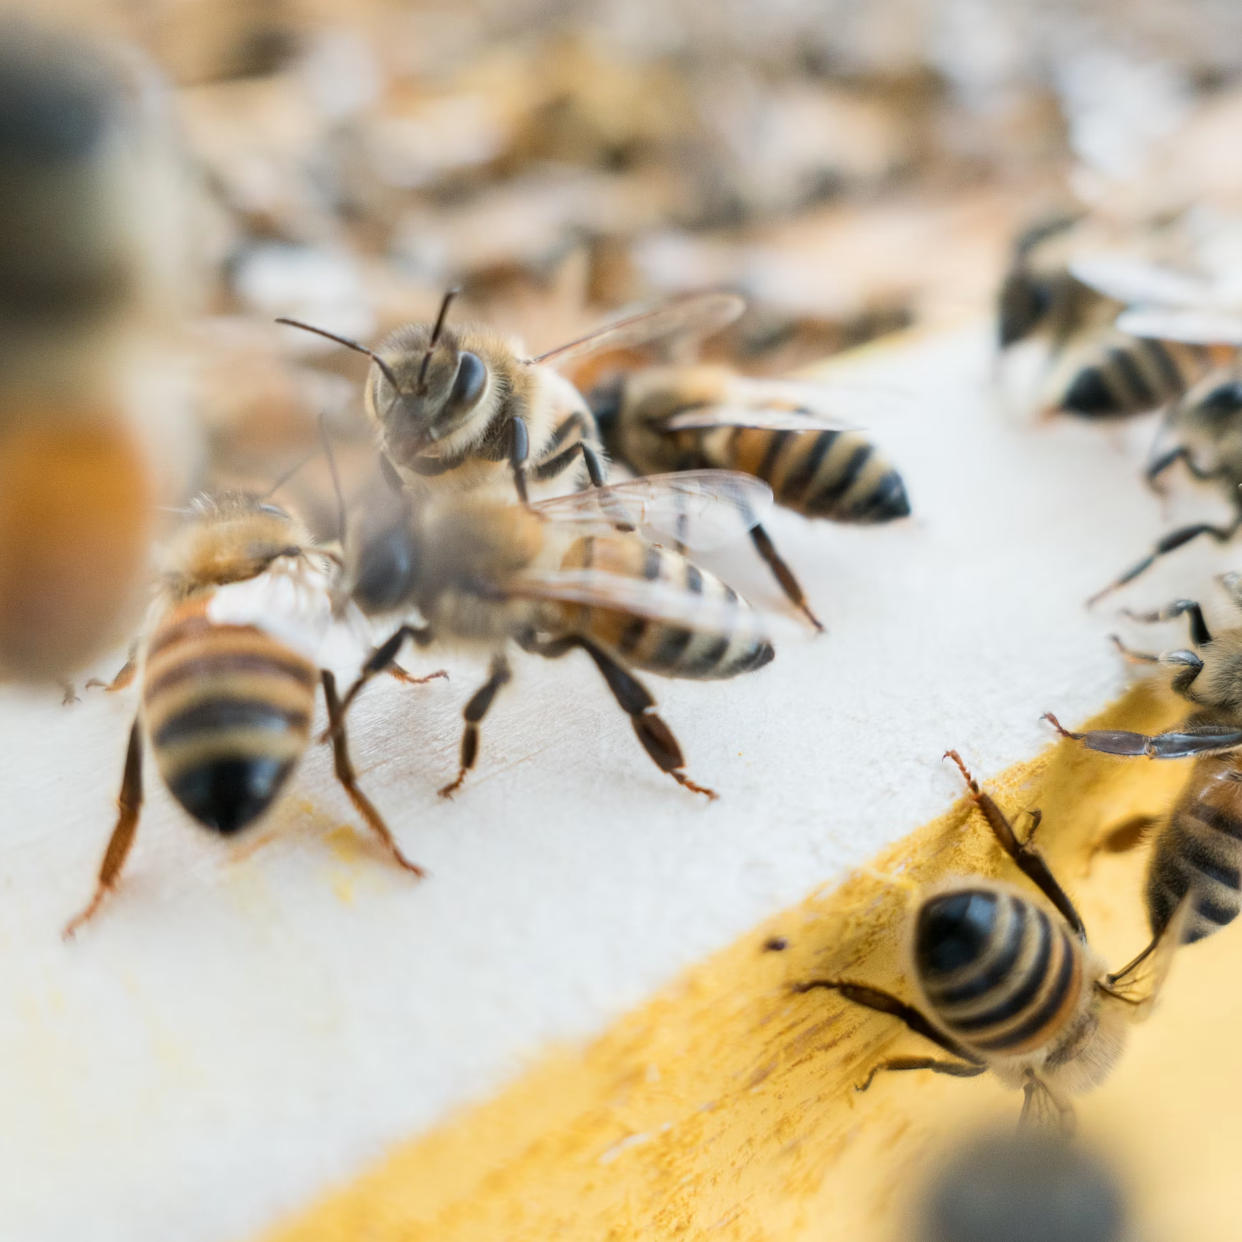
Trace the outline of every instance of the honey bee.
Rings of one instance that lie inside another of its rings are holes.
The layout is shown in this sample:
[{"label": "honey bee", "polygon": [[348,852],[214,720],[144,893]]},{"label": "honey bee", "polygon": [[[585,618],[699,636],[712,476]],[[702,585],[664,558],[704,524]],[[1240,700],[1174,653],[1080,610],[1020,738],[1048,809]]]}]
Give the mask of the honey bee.
[{"label": "honey bee", "polygon": [[405,492],[384,509],[372,509],[347,542],[344,590],[366,616],[407,615],[416,608],[422,623],[403,622],[374,652],[344,699],[343,713],[366,682],[394,660],[407,637],[420,646],[439,640],[490,655],[490,677],[466,704],[458,777],[439,791],[444,797],[456,792],[476,762],[481,722],[511,675],[506,649],[512,642],[526,652],[554,659],[580,648],[592,659],[652,761],[686,789],[716,797],[685,774],[683,753],[672,731],[655,711],[655,701],[631,670],[647,670],[669,677],[708,680],[732,678],[770,663],[774,653],[760,618],[729,586],[679,553],[646,541],[673,531],[689,549],[713,547],[742,534],[772,501],[766,485],[745,475],[708,471],[635,480],[521,506],[484,493],[451,493],[420,504]]},{"label": "honey bee", "polygon": [[129,335],[156,300],[156,285],[169,274],[177,247],[167,136],[159,96],[144,66],[108,45],[9,19],[0,24],[0,680],[63,681],[115,642],[140,611],[158,505],[181,499],[171,480],[187,472],[165,451],[193,438],[168,429],[173,414],[162,400],[145,400],[140,391],[149,381],[127,371]]},{"label": "honey bee", "polygon": [[[1242,685],[1242,626],[1211,635],[1198,602],[1181,599],[1152,613],[1128,614],[1143,622],[1166,621],[1184,615],[1189,619],[1192,649],[1174,650],[1158,655],[1120,648],[1130,661],[1175,669],[1171,687],[1197,708],[1177,730],[1152,736],[1126,731],[1096,730],[1078,733],[1065,730],[1051,713],[1046,717],[1060,735],[1101,753],[1154,758],[1198,757],[1180,797],[1155,833],[1145,884],[1145,909],[1154,935],[1165,929],[1177,904],[1194,893],[1182,939],[1189,944],[1232,922],[1242,908],[1242,717],[1239,690]],[[1226,574],[1220,580],[1236,604],[1242,605],[1242,575]]]},{"label": "honey bee", "polygon": [[177,801],[196,822],[224,836],[233,836],[257,820],[275,801],[307,749],[317,683],[322,683],[333,740],[336,776],[359,813],[401,867],[421,876],[422,870],[403,855],[378,811],[356,785],[333,675],[316,664],[317,653],[332,621],[330,560],[312,546],[300,524],[281,509],[243,494],[199,498],[188,522],[163,549],[162,586],[139,650],[108,688],[121,690],[140,674],[142,702],[130,731],[116,825],[108,844],[91,902],[65,928],[68,937],[92,917],[115,886],[136,834],[143,797],[143,741],[148,739],[160,776]]},{"label": "honey bee", "polygon": [[[902,477],[884,456],[863,435],[844,426],[821,409],[827,392],[813,384],[748,378],[716,365],[649,368],[596,389],[588,398],[609,453],[638,474],[716,468],[752,473],[772,487],[777,503],[809,517],[855,524],[875,524],[910,515],[910,507]],[[749,531],[753,543],[788,597],[819,631],[824,628],[806,601],[805,592],[761,523]]]},{"label": "honey bee", "polygon": [[[959,1078],[992,1072],[1007,1086],[1024,1089],[1021,1125],[1042,1122],[1072,1129],[1074,1113],[1069,1097],[1093,1089],[1109,1075],[1123,1051],[1129,1024],[1146,1016],[1162,984],[1184,924],[1184,907],[1156,934],[1146,949],[1121,970],[1111,973],[1088,945],[1082,919],[1030,838],[1020,842],[1010,821],[988,794],[980,790],[955,750],[949,753],[966,780],[969,793],[1004,851],[1055,907],[1060,920],[1011,886],[983,878],[951,881],[922,897],[911,921],[906,953],[921,1005],[914,1006],[870,986],[839,980],[814,980],[797,986],[798,993],[820,988],[838,991],[849,1001],[894,1017],[955,1059],[901,1055],[875,1064],[858,1090],[868,1089],[878,1072],[926,1069]],[[1040,821],[1035,812],[1032,834]]]},{"label": "honey bee", "polygon": [[318,333],[373,359],[365,390],[366,407],[379,432],[381,450],[410,487],[421,493],[436,485],[466,491],[496,482],[501,472],[510,471],[520,500],[528,500],[528,483],[562,490],[605,481],[598,437],[591,411],[575,387],[554,369],[595,351],[626,349],[660,338],[692,332],[705,334],[737,317],[745,303],[729,294],[696,295],[617,321],[566,345],[530,359],[520,341],[476,324],[446,326],[447,314],[456,290],[447,292],[434,324],[411,324],[397,330],[375,350],[291,319],[277,321]]}]

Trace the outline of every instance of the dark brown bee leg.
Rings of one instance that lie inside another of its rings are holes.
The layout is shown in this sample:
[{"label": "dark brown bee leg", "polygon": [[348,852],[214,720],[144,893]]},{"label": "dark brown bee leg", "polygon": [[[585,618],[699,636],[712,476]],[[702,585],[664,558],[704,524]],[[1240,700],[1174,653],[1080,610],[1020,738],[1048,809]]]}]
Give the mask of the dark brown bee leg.
[{"label": "dark brown bee leg", "polygon": [[600,488],[606,486],[606,475],[598,454],[594,450],[584,439],[578,442],[585,463],[591,487]]},{"label": "dark brown bee leg", "polygon": [[1222,754],[1242,748],[1242,730],[1232,730],[1220,726],[1202,725],[1196,729],[1152,735],[1116,730],[1096,730],[1078,733],[1064,729],[1053,714],[1047,712],[1042,719],[1048,720],[1063,738],[1082,742],[1087,748],[1102,753],[1130,757],[1144,756],[1155,759],[1181,758],[1213,754]]},{"label": "dark brown bee leg", "polygon": [[511,418],[511,438],[509,460],[513,475],[515,487],[520,501],[523,505],[529,504],[526,476],[526,465],[529,454],[529,439],[528,430],[524,421],[519,415]]},{"label": "dark brown bee leg", "polygon": [[1136,612],[1128,609],[1124,610],[1124,614],[1134,620],[1144,623],[1152,623],[1170,621],[1184,615],[1189,616],[1191,641],[1196,647],[1212,643],[1212,636],[1207,626],[1199,602],[1182,598],[1159,609],[1145,612]]},{"label": "dark brown bee leg", "polygon": [[940,1060],[933,1057],[894,1057],[879,1062],[871,1068],[862,1083],[856,1085],[855,1090],[861,1093],[867,1091],[878,1074],[884,1072],[896,1072],[920,1070],[928,1070],[934,1073],[963,1078],[976,1077],[988,1071],[986,1066],[969,1062]]},{"label": "dark brown bee leg", "polygon": [[1205,534],[1221,544],[1230,541],[1242,526],[1242,517],[1228,527],[1219,527],[1204,522],[1180,528],[1170,532],[1157,541],[1152,552],[1090,598],[1086,603],[1089,608],[1112,591],[1132,581],[1148,569],[1158,558],[1179,548],[1198,536]]},{"label": "dark brown bee leg", "polygon": [[108,894],[115,887],[121,870],[134,840],[143,801],[143,766],[142,735],[139,721],[137,717],[131,727],[121,788],[118,799],[119,815],[106,849],[100,870],[94,895],[86,908],[66,925],[63,934],[66,939],[72,938],[83,924],[93,917]]},{"label": "dark brown bee leg", "polygon": [[801,610],[817,631],[824,632],[825,628],[811,609],[806,599],[803,589],[790,568],[777,551],[770,537],[761,525],[756,524],[750,531],[750,536],[758,553],[768,566],[784,592],[792,603]]},{"label": "dark brown bee leg", "polygon": [[399,866],[422,878],[427,873],[402,853],[381,815],[359,787],[349,754],[342,706],[338,698],[334,676],[329,670],[321,670],[321,678],[330,724],[329,731],[332,737],[335,774],[358,812],[380,839]]},{"label": "dark brown bee leg", "polygon": [[1196,463],[1189,449],[1185,446],[1179,446],[1150,461],[1145,471],[1146,482],[1156,491],[1162,493],[1164,489],[1156,486],[1158,477],[1180,460],[1184,462],[1187,470],[1196,480],[1209,481],[1220,477],[1221,470],[1205,470]]},{"label": "dark brown bee leg", "polygon": [[[339,718],[341,726],[356,696],[375,675],[386,670],[394,661],[406,638],[411,638],[418,646],[427,646],[433,639],[432,630],[403,624],[387,640],[374,650],[363,666],[359,675],[347,692],[342,703]],[[331,724],[318,739],[321,743],[329,741],[333,736],[335,725]]]},{"label": "dark brown bee leg", "polygon": [[137,671],[137,646],[130,648],[126,662],[110,682],[95,678],[89,679],[85,684],[87,688],[103,688],[106,692],[113,693],[127,688],[133,681]]},{"label": "dark brown bee leg", "polygon": [[450,797],[462,784],[467,774],[473,767],[477,757],[479,733],[479,726],[487,713],[500,689],[511,680],[511,671],[506,659],[501,655],[493,659],[491,674],[488,680],[469,700],[463,712],[466,723],[461,740],[459,772],[455,780],[438,791],[441,797]]},{"label": "dark brown bee leg", "polygon": [[[1086,934],[1082,920],[1073,903],[1053,875],[1046,861],[1030,841],[1019,842],[1011,823],[991,797],[981,790],[955,750],[948,750],[945,757],[952,759],[961,771],[972,799],[983,814],[999,843],[1016,864],[1048,898],[1078,935],[1085,940]],[[1039,823],[1039,818],[1035,817],[1035,828]]]}]

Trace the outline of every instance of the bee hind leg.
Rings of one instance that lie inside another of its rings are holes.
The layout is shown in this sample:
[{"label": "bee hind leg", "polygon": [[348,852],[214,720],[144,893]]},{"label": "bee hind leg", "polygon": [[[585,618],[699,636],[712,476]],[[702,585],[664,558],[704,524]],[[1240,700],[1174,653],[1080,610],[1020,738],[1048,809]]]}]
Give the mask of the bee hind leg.
[{"label": "bee hind leg", "polygon": [[462,785],[468,772],[472,769],[477,758],[479,734],[479,726],[486,715],[501,688],[510,681],[512,675],[507,660],[501,655],[493,660],[491,674],[488,680],[469,700],[463,712],[465,727],[461,740],[459,772],[455,780],[437,791],[441,797],[451,797]]},{"label": "bee hind leg", "polygon": [[804,591],[794,573],[777,551],[770,537],[762,525],[757,524],[748,532],[757,552],[768,566],[787,597],[803,613],[818,632],[824,632],[825,628],[808,604]]},{"label": "bee hind leg", "polygon": [[89,904],[65,926],[63,933],[65,939],[72,939],[80,927],[93,917],[109,893],[114,889],[135,837],[143,801],[143,771],[142,734],[139,720],[135,719],[131,728],[121,789],[118,799],[119,815],[106,849],[100,870],[95,891]]}]

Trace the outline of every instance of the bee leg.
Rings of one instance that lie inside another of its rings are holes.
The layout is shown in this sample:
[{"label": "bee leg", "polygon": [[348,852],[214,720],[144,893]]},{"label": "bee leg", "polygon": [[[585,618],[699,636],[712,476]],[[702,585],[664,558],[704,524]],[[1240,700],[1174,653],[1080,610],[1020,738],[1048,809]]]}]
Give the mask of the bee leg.
[{"label": "bee leg", "polygon": [[81,701],[76,691],[74,684],[71,680],[65,679],[57,682],[63,692],[62,699],[62,706],[71,706]]},{"label": "bee leg", "polygon": [[1110,635],[1110,640],[1116,649],[1128,663],[1137,664],[1150,664],[1159,663],[1159,654],[1140,652],[1128,647],[1117,635]]},{"label": "bee leg", "polygon": [[1158,478],[1178,461],[1183,461],[1188,472],[1198,481],[1211,481],[1221,476],[1221,470],[1206,470],[1199,466],[1186,446],[1182,445],[1168,451],[1151,461],[1145,471],[1146,482],[1157,492],[1163,494],[1163,488],[1156,486]]},{"label": "bee leg", "polygon": [[357,785],[356,776],[349,753],[342,706],[337,694],[334,674],[325,669],[320,672],[330,724],[329,731],[332,738],[335,775],[358,812],[376,834],[400,866],[421,878],[427,873],[402,853],[381,815]]},{"label": "bee leg", "polygon": [[493,660],[490,678],[469,700],[463,712],[466,725],[461,739],[459,772],[455,780],[438,791],[440,797],[450,797],[462,784],[467,774],[474,766],[477,756],[480,725],[501,688],[511,680],[511,672],[507,660],[502,656],[498,656]]},{"label": "bee leg", "polygon": [[106,692],[111,693],[125,689],[132,683],[137,671],[137,649],[136,645],[130,649],[126,662],[110,682],[95,678],[89,679],[85,684],[86,688],[103,688]]},{"label": "bee leg", "polygon": [[511,439],[509,457],[509,462],[513,473],[514,483],[520,502],[524,505],[529,504],[526,474],[526,465],[529,455],[529,435],[525,421],[518,415],[511,418]]},{"label": "bee leg", "polygon": [[599,456],[595,451],[585,440],[580,440],[579,443],[591,486],[595,488],[600,488],[606,486],[606,475]]},{"label": "bee leg", "polygon": [[131,728],[121,789],[118,799],[119,815],[106,849],[100,870],[94,895],[86,908],[66,925],[63,934],[66,939],[71,939],[82,925],[94,916],[107,895],[115,887],[121,870],[134,840],[143,801],[143,757],[140,721],[136,718]]},{"label": "bee leg", "polygon": [[[889,993],[863,985],[837,980],[817,979],[793,986],[793,992],[800,994],[819,989],[838,991],[847,1000],[859,1005],[897,1018],[910,1030],[934,1043],[946,1052],[982,1073],[986,1067],[932,1023],[922,1012]],[[887,1063],[880,1063],[862,1088],[869,1084],[871,1079]],[[921,1066],[907,1068],[925,1068]]]},{"label": "bee leg", "polygon": [[761,525],[757,524],[750,531],[750,537],[759,555],[766,563],[790,601],[801,610],[817,631],[824,632],[825,628],[811,609],[806,599],[804,591],[793,572],[777,551],[770,537]]},{"label": "bee leg", "polygon": [[1073,903],[1052,873],[1044,857],[1030,842],[1019,842],[1011,823],[991,797],[980,788],[955,750],[948,750],[945,757],[952,759],[958,767],[967,785],[970,796],[984,816],[1000,845],[1024,874],[1038,887],[1059,911],[1076,934],[1085,939],[1086,934],[1082,920]]},{"label": "bee leg", "polygon": [[442,669],[421,677],[414,676],[400,664],[394,661],[387,666],[384,670],[387,674],[403,684],[412,685],[423,685],[437,679],[449,679],[448,671]]},{"label": "bee leg", "polygon": [[1169,621],[1184,615],[1189,616],[1191,641],[1196,647],[1212,643],[1212,636],[1206,624],[1200,605],[1197,601],[1182,599],[1173,602],[1159,609],[1146,612],[1138,612],[1128,609],[1124,610],[1124,615],[1134,620],[1144,623],[1152,623]]},{"label": "bee leg", "polygon": [[878,1073],[922,1070],[928,1070],[934,1073],[963,1078],[976,1077],[988,1071],[985,1065],[962,1061],[946,1061],[931,1057],[894,1057],[879,1062],[871,1068],[862,1083],[856,1085],[855,1090],[860,1093],[868,1090]]},{"label": "bee leg", "polygon": [[411,638],[418,646],[427,646],[434,637],[430,628],[402,625],[385,642],[375,649],[363,666],[358,676],[347,692],[342,703],[337,725],[330,723],[329,727],[318,739],[321,743],[332,739],[337,729],[343,727],[344,720],[356,696],[375,675],[386,670],[394,661],[406,638]]},{"label": "bee leg", "polygon": [[1047,713],[1042,717],[1050,722],[1063,739],[1081,741],[1086,748],[1102,753],[1130,757],[1142,756],[1154,759],[1184,758],[1209,754],[1221,754],[1242,749],[1242,730],[1232,730],[1209,726],[1189,727],[1182,731],[1152,735],[1116,730],[1095,730],[1078,733],[1064,729],[1054,715]]},{"label": "bee leg", "polygon": [[1089,608],[1112,591],[1129,583],[1146,571],[1158,558],[1179,548],[1198,536],[1205,534],[1221,544],[1230,541],[1242,526],[1242,517],[1226,528],[1206,523],[1199,523],[1173,530],[1159,539],[1149,554],[1086,601]]}]

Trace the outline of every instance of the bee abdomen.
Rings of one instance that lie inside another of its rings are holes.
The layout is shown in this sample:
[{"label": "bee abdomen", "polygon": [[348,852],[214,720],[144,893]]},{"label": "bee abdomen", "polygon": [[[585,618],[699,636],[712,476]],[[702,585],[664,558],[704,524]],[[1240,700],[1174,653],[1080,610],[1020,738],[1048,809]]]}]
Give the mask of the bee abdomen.
[{"label": "bee abdomen", "polygon": [[197,604],[178,610],[153,635],[144,672],[143,704],[147,729],[160,772],[169,788],[187,812],[204,825],[225,834],[237,832],[255,820],[271,805],[304,751],[308,741],[317,677],[315,666],[255,627],[210,624]]},{"label": "bee abdomen", "polygon": [[575,542],[563,560],[564,569],[596,569],[606,573],[664,583],[692,597],[702,597],[705,609],[721,607],[734,618],[729,623],[699,630],[612,609],[596,607],[577,610],[572,627],[617,652],[628,666],[683,679],[726,679],[760,668],[775,658],[772,644],[758,632],[756,615],[734,590],[714,575],[701,569],[677,552],[645,544],[638,540],[590,535]]},{"label": "bee abdomen", "polygon": [[[1181,939],[1190,944],[1215,932],[1236,918],[1242,908],[1242,813],[1229,803],[1223,806],[1202,798],[1192,798],[1179,804],[1155,844],[1149,864],[1146,886],[1147,913],[1154,934],[1164,928],[1183,897],[1194,887],[1194,903]],[[1207,786],[1209,795],[1221,789],[1219,784]]]},{"label": "bee abdomen", "polygon": [[1155,408],[1182,395],[1207,369],[1208,359],[1204,349],[1182,343],[1118,336],[1103,345],[1097,358],[1077,370],[1060,403],[1066,410],[1091,418],[1123,417]]},{"label": "bee abdomen", "polygon": [[1055,922],[1040,908],[1004,891],[981,888],[957,890],[928,899],[920,908],[916,928],[915,956],[919,979],[930,1006],[946,1029],[962,1044],[984,1055],[1004,1057],[1021,1055],[1054,1041],[1080,1003],[1083,965],[1077,948],[1061,925]]}]

